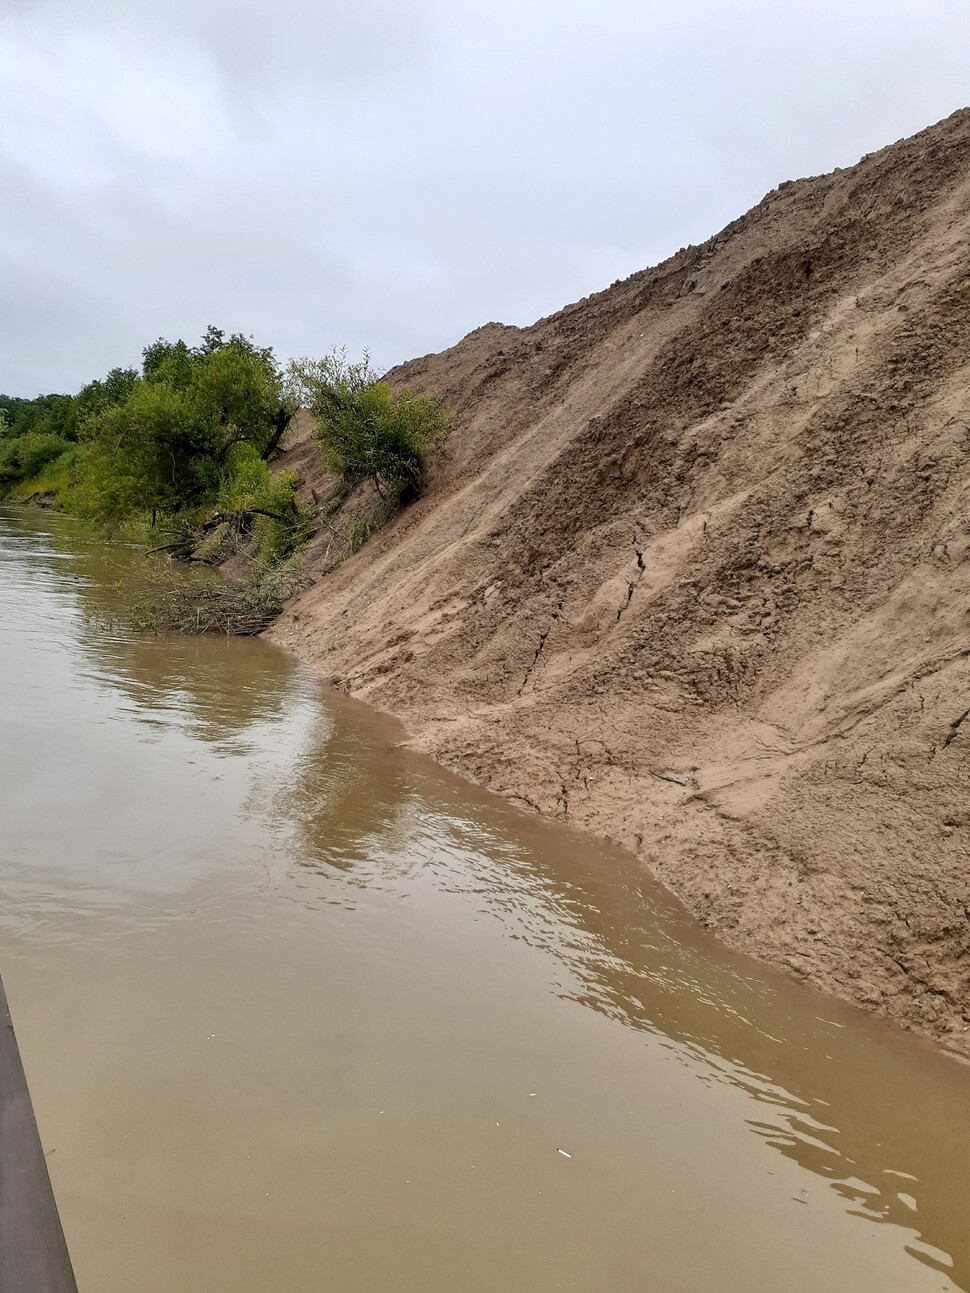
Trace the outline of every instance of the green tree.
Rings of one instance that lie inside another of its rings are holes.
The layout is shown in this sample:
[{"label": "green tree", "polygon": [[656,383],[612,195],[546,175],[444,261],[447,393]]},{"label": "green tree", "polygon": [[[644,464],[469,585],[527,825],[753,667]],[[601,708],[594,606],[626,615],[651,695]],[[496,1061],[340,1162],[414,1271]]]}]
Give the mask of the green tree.
[{"label": "green tree", "polygon": [[5,439],[15,439],[32,432],[59,436],[68,440],[76,439],[77,415],[74,398],[64,395],[45,395],[29,399],[0,395],[0,409],[5,421]]},{"label": "green tree", "polygon": [[137,381],[127,399],[88,420],[81,462],[79,497],[82,514],[110,528],[149,513],[173,516],[215,491],[219,482],[214,457],[219,442],[210,421],[194,404],[188,394],[163,381]]},{"label": "green tree", "polygon": [[85,419],[124,402],[131,393],[139,377],[138,370],[131,368],[124,369],[119,367],[111,370],[103,379],[95,380],[85,385],[74,399],[77,427],[79,430]]},{"label": "green tree", "polygon": [[288,424],[297,407],[297,403],[275,361],[272,350],[256,348],[247,338],[236,335],[218,345],[204,345],[194,355],[190,389],[199,405],[211,411],[224,433],[223,457],[234,444],[249,444],[255,448],[264,461],[268,461],[281,445]]},{"label": "green tree", "polygon": [[115,369],[104,382],[85,388],[88,411],[80,427],[84,445],[80,466],[81,513],[111,528],[142,516],[184,519],[199,508],[213,504],[240,461],[239,447],[249,447],[264,463],[279,449],[296,404],[271,349],[257,347],[251,339],[236,333],[227,340],[223,331],[210,326],[198,347],[191,348],[183,341],[158,340],[144,349],[142,373]]}]

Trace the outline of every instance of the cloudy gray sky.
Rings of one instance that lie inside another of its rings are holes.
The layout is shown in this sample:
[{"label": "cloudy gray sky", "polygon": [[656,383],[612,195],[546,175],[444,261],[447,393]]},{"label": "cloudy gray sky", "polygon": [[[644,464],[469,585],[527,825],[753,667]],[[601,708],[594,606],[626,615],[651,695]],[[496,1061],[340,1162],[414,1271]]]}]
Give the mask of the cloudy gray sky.
[{"label": "cloudy gray sky", "polygon": [[208,322],[251,333],[284,356],[369,345],[380,367],[445,346],[489,319],[524,324],[713,233],[782,180],[843,166],[970,103],[970,4],[965,0],[521,0],[69,0],[0,0],[0,390],[16,395],[72,389],[116,364],[137,362],[142,346],[158,335],[196,339]]}]

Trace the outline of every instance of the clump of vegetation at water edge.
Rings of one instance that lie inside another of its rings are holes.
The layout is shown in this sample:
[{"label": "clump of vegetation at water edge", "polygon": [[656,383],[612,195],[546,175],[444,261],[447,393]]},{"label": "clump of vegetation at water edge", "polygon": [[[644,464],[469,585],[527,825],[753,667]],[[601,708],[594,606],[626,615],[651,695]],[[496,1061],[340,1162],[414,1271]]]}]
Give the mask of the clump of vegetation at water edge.
[{"label": "clump of vegetation at water edge", "polygon": [[[360,362],[348,362],[346,350],[333,349],[323,360],[302,359],[281,367],[270,348],[258,347],[252,338],[210,327],[197,346],[160,339],[144,349],[141,368],[117,368],[72,396],[47,395],[31,400],[0,396],[0,498],[42,501],[83,518],[106,532],[143,540],[153,551],[216,566],[238,551],[246,554],[249,572],[243,582],[165,580],[133,608],[133,619],[143,627],[203,631],[254,632],[270,623],[299,582],[297,555],[313,533],[318,519],[299,501],[294,473],[269,466],[284,447],[289,421],[300,406],[310,410],[324,463],[339,482],[321,509],[322,523],[339,537],[347,555],[356,551],[400,507],[419,494],[425,472],[445,444],[451,414],[436,398],[405,390],[397,394],[372,370],[367,352]],[[373,486],[380,504],[367,510],[350,504],[365,482]],[[346,502],[348,510],[338,531],[333,524]]]},{"label": "clump of vegetation at water edge", "polygon": [[126,618],[128,623],[137,629],[155,632],[175,631],[188,634],[219,633],[244,636],[257,634],[267,628],[281,612],[286,601],[298,590],[301,576],[299,563],[292,560],[277,566],[256,566],[247,579],[238,584],[224,579],[214,573],[174,571],[171,567],[157,566],[139,582],[139,590],[130,604]]}]

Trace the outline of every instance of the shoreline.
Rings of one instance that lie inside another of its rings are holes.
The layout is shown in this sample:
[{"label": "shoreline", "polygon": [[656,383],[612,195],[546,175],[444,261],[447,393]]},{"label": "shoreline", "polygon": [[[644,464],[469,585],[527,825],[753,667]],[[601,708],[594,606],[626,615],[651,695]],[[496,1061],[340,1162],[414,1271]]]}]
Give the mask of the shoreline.
[{"label": "shoreline", "polygon": [[[561,793],[541,765],[551,765],[571,738],[561,732],[558,751],[518,725],[509,747],[497,758],[499,735],[497,715],[447,714],[388,708],[369,688],[355,689],[344,679],[334,678],[301,643],[285,615],[261,636],[313,667],[324,684],[366,706],[400,731],[399,744],[479,789],[498,796],[514,808],[575,830],[628,852],[697,924],[726,947],[818,991],[930,1042],[942,1055],[965,1064],[970,1062],[970,1035],[955,1015],[922,1022],[910,1014],[906,994],[872,990],[873,972],[853,978],[846,973],[844,949],[850,943],[863,946],[871,928],[865,906],[832,886],[832,876],[798,874],[797,868],[778,868],[776,857],[758,872],[759,887],[755,892],[739,844],[746,834],[740,820],[734,821],[735,839],[716,838],[697,784],[651,772],[638,779],[600,755],[586,755],[583,796],[571,796],[565,813]],[[649,836],[643,832],[647,815],[653,820]],[[750,866],[753,850],[749,842],[746,857]]]},{"label": "shoreline", "polygon": [[305,566],[309,582],[268,635],[313,663],[336,687],[402,720],[415,747],[484,789],[627,847],[721,941],[970,1056],[970,563],[970,432],[970,111],[965,110],[846,169],[784,185],[712,238],[525,328],[489,323],[444,352],[416,359],[387,375],[391,386],[439,396],[455,415],[450,441],[423,494],[337,567],[327,566],[326,540],[310,542]]}]

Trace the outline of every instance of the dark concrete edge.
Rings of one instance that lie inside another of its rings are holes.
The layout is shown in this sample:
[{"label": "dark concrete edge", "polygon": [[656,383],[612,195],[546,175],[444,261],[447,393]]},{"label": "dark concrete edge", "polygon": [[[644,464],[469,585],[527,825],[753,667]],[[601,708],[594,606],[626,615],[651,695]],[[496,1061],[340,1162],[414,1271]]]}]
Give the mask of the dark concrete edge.
[{"label": "dark concrete edge", "polygon": [[77,1287],[53,1192],[4,988],[0,980],[0,1293],[77,1293]]}]

